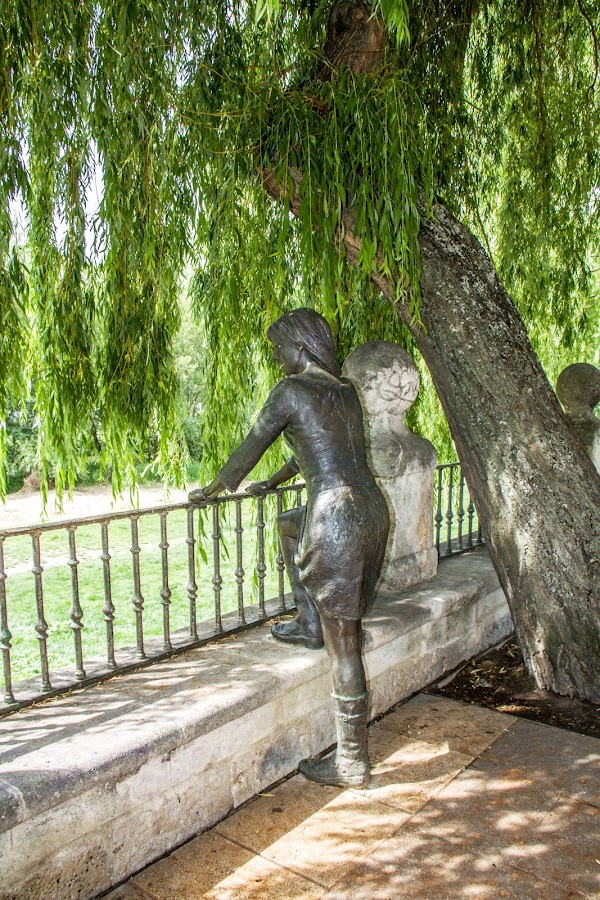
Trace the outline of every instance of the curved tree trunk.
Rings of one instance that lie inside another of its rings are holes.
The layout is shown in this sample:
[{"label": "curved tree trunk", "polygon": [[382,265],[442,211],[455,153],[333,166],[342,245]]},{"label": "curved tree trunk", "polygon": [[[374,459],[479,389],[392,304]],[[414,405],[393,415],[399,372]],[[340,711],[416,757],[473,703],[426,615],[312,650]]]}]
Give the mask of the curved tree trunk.
[{"label": "curved tree trunk", "polygon": [[[423,329],[411,322],[407,305],[396,304],[397,311],[410,329],[430,371],[445,412],[482,524],[490,553],[510,606],[526,665],[540,687],[600,703],[600,478],[582,446],[576,441],[535,354],[518,311],[499,280],[492,263],[476,238],[439,203],[429,221],[423,213],[420,242],[423,272],[421,280]],[[341,248],[352,265],[356,262],[361,243],[354,235],[355,218],[352,209],[344,211]],[[293,214],[299,214],[301,172],[289,171],[296,188],[289,207]],[[272,172],[263,172],[265,189],[277,200],[282,194]],[[389,281],[376,275],[373,280],[390,302],[395,294]]]},{"label": "curved tree trunk", "polygon": [[573,438],[561,408],[534,353],[518,311],[500,283],[492,264],[477,240],[441,206],[436,207],[434,220],[422,222],[420,240],[423,270],[421,315],[428,333],[415,335],[440,396],[469,486],[473,492],[492,559],[506,593],[525,660],[539,687],[600,702],[600,478],[582,446]]}]

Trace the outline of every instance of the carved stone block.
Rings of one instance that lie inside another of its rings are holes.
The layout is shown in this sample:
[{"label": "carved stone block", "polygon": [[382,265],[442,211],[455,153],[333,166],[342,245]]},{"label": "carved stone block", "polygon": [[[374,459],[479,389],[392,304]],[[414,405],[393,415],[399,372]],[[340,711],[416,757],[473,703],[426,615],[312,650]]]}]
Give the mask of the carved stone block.
[{"label": "carved stone block", "polygon": [[383,593],[393,593],[434,576],[437,570],[437,553],[433,541],[433,525],[431,511],[433,507],[433,475],[437,462],[437,452],[429,441],[411,432],[406,426],[405,415],[417,396],[420,384],[419,374],[413,359],[403,348],[393,342],[371,341],[355,349],[344,362],[343,374],[355,384],[363,408],[367,451],[371,469],[389,505],[391,525],[379,590]]}]

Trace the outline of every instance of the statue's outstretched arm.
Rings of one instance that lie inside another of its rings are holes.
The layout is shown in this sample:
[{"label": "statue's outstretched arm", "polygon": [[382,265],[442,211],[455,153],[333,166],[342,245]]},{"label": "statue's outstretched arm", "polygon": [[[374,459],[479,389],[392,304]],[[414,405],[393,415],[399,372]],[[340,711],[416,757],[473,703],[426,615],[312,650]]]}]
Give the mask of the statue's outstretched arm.
[{"label": "statue's outstretched arm", "polygon": [[275,386],[246,438],[231,455],[214,480],[205,487],[194,490],[188,495],[190,502],[196,503],[211,499],[226,488],[231,491],[235,491],[242,480],[254,467],[268,448],[281,433],[289,422],[295,406],[295,398],[292,384],[286,378]]}]

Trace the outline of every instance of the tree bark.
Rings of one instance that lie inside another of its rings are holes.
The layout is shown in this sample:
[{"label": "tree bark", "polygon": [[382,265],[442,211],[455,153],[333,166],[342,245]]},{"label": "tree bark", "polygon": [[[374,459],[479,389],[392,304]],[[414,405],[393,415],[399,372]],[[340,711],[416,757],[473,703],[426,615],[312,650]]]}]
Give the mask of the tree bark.
[{"label": "tree bark", "polygon": [[[475,237],[438,203],[430,220],[422,213],[420,240],[422,267],[421,327],[412,322],[406,304],[396,304],[397,311],[411,331],[429,369],[446,414],[469,487],[474,497],[489,551],[509,604],[524,658],[539,687],[600,703],[600,478],[582,446],[573,437],[565,417],[534,352],[519,313],[500,282],[491,261]],[[340,248],[354,265],[360,248],[352,209],[344,210]],[[290,171],[296,189],[289,199],[292,214],[299,215],[301,172]],[[265,188],[274,199],[282,194],[272,172],[263,172]],[[390,301],[396,295],[390,282],[375,274],[373,280]]]}]

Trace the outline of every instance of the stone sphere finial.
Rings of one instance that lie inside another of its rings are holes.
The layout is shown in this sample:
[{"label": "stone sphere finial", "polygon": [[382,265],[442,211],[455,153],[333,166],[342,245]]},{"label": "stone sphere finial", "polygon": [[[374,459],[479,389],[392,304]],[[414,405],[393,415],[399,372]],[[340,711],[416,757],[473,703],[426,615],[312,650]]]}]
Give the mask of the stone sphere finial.
[{"label": "stone sphere finial", "polygon": [[584,447],[599,473],[600,471],[600,418],[596,417],[594,410],[600,401],[600,369],[589,363],[578,363],[567,366],[559,375],[556,386],[556,392],[565,409],[565,414],[573,431]]},{"label": "stone sphere finial", "polygon": [[566,367],[559,376],[556,385],[556,392],[565,409],[573,413],[593,412],[594,408],[600,403],[600,370],[590,363],[576,363]]}]

